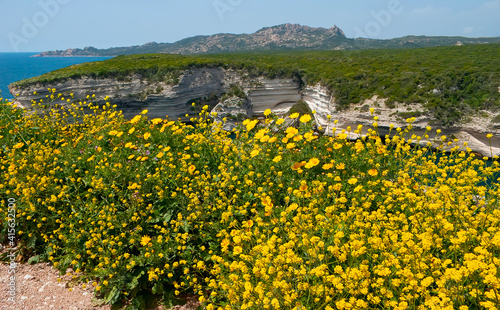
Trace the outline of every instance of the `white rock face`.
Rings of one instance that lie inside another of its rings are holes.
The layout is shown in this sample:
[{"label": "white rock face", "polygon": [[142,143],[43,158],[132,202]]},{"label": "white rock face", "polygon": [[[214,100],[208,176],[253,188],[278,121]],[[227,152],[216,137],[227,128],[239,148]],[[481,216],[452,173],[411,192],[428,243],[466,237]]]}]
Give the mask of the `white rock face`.
[{"label": "white rock face", "polygon": [[[381,136],[385,136],[391,132],[390,125],[394,125],[393,134],[398,126],[403,129],[408,125],[407,120],[413,116],[416,117],[411,127],[413,128],[408,138],[412,135],[423,137],[426,133],[426,127],[431,126],[431,132],[428,133],[430,142],[436,137],[436,130],[441,129],[441,136],[445,136],[451,139],[457,138],[460,148],[466,150],[462,143],[467,142],[470,149],[485,156],[492,157],[496,155],[500,155],[500,124],[494,124],[493,119],[499,114],[485,111],[480,111],[475,115],[470,115],[467,120],[450,128],[443,128],[434,124],[435,120],[430,117],[421,104],[414,104],[408,105],[395,103],[393,108],[387,107],[386,103],[386,99],[375,96],[366,100],[359,104],[352,104],[348,109],[340,111],[331,111],[332,116],[329,125],[325,126],[327,134],[339,133],[342,129],[346,130],[350,127],[352,132],[357,129],[358,124],[363,126],[362,134],[366,134],[368,129],[373,127],[374,117],[377,117],[378,132]],[[491,139],[486,138],[487,133],[494,134]],[[370,109],[373,109],[375,114],[371,115]],[[333,120],[337,120],[337,124],[333,124]],[[452,147],[457,145],[457,143],[453,143]]]},{"label": "white rock face", "polygon": [[292,79],[276,79],[258,78],[258,85],[251,88],[247,89],[249,102],[252,107],[252,116],[263,116],[263,114],[266,109],[270,109],[277,114],[284,114],[289,111],[292,106],[298,102],[301,98],[300,86],[299,81]]},{"label": "white rock face", "polygon": [[[47,84],[38,84],[21,88],[11,87],[11,94],[19,94],[15,101],[19,106],[30,107],[32,101],[46,100],[45,95],[50,94],[47,88],[56,88],[67,100],[71,92],[76,100],[86,100],[87,95],[94,95],[101,100],[108,95],[110,104],[115,104],[122,110],[126,118],[131,118],[146,108],[150,118],[167,116],[171,119],[189,120],[196,113],[190,104],[196,99],[201,99],[203,104],[209,104],[218,115],[217,119],[221,121],[225,116],[230,122],[226,127],[230,129],[234,127],[236,121],[243,117],[262,117],[265,110],[270,108],[275,114],[284,115],[300,100],[304,100],[311,110],[316,111],[314,117],[317,124],[329,135],[350,128],[353,132],[359,125],[363,125],[363,135],[371,127],[374,121],[373,117],[377,116],[379,135],[388,134],[391,123],[395,127],[407,127],[406,119],[412,116],[417,116],[412,128],[415,135],[424,135],[427,126],[436,122],[426,112],[423,106],[417,104],[405,105],[397,103],[390,107],[386,106],[386,99],[375,96],[359,104],[353,104],[346,110],[337,110],[335,96],[325,87],[319,84],[302,86],[302,81],[296,79],[286,78],[269,79],[264,77],[250,78],[245,73],[221,68],[199,68],[182,72],[175,85],[171,80],[149,82],[136,75],[122,81],[114,79],[96,79],[85,77]],[[500,127],[499,114],[481,110],[477,115],[470,115],[466,121],[451,128],[442,129],[442,134],[460,139],[460,143],[467,142],[472,150],[487,156],[500,155]],[[237,86],[246,94],[246,98],[232,97],[221,102],[219,97],[233,86]],[[495,135],[490,139],[485,137],[489,132]],[[432,126],[433,134],[440,126]],[[370,114],[370,109],[374,110],[374,115]],[[434,139],[431,132],[430,139]]]},{"label": "white rock face", "polygon": [[[184,115],[194,116],[191,104],[195,99],[205,99],[213,108],[217,103],[217,99],[222,94],[228,91],[231,85],[239,85],[248,96],[248,101],[251,107],[249,117],[261,116],[266,109],[270,109],[279,114],[285,113],[301,98],[299,81],[291,79],[269,79],[263,78],[251,79],[245,78],[243,73],[217,68],[201,68],[184,71],[175,86],[165,81],[149,82],[136,75],[124,81],[113,79],[97,79],[85,77],[52,83],[50,85],[38,84],[20,88],[14,86],[10,88],[11,93],[20,95],[16,98],[16,104],[25,108],[30,107],[32,101],[46,100],[46,95],[50,94],[47,88],[54,88],[67,100],[72,93],[75,101],[82,100],[87,100],[87,95],[95,95],[96,99],[101,100],[108,95],[110,104],[116,104],[127,118],[133,117],[144,109],[148,109],[148,117],[163,117],[167,116],[171,119],[177,119],[188,120]],[[54,102],[68,104],[64,100]]]},{"label": "white rock face", "polygon": [[312,86],[305,86],[303,93],[303,99],[312,111],[316,111],[316,114],[314,115],[315,119],[317,125],[323,127],[326,133],[331,131],[331,123],[328,119],[328,115],[330,115],[332,119],[335,119],[336,111],[334,98],[327,89],[319,84]]},{"label": "white rock face", "polygon": [[215,122],[224,123],[223,129],[229,131],[236,127],[237,123],[241,123],[245,119],[252,117],[252,108],[247,99],[244,99],[236,96],[232,96],[219,102],[212,110],[214,117]]},{"label": "white rock face", "polygon": [[[350,128],[353,133],[359,125],[363,125],[362,135],[367,133],[368,128],[373,128],[374,119],[376,115],[379,135],[389,134],[391,125],[405,129],[408,124],[406,120],[415,115],[415,120],[412,124],[413,130],[412,134],[423,137],[426,132],[426,127],[434,123],[421,104],[415,104],[407,105],[395,103],[393,108],[386,107],[386,99],[375,96],[359,104],[352,104],[348,110],[338,111],[334,96],[332,96],[326,87],[317,84],[305,86],[302,93],[303,99],[311,109],[316,111],[315,118],[316,123],[324,129],[326,134],[331,135]],[[435,138],[437,128],[442,130],[441,135],[457,138],[462,149],[466,150],[462,142],[467,142],[469,148],[473,151],[489,157],[500,155],[500,123],[494,123],[493,119],[500,114],[481,110],[477,115],[471,116],[465,121],[451,128],[446,129],[431,125],[432,131],[428,134],[430,142]],[[486,138],[487,133],[494,134],[491,139]],[[371,115],[370,109],[375,112]],[[330,121],[327,115],[331,116]],[[457,146],[456,142],[452,146]]]},{"label": "white rock face", "polygon": [[[102,103],[104,97],[109,96],[108,102],[118,105],[118,109],[122,110],[125,117],[132,117],[145,109],[149,110],[148,115],[152,117],[164,117],[168,115],[171,119],[181,118],[185,121],[185,113],[191,114],[192,110],[191,104],[194,99],[201,98],[216,97],[225,92],[231,84],[239,81],[239,76],[233,72],[218,68],[206,68],[186,71],[180,76],[178,84],[174,85],[166,81],[149,82],[135,75],[124,81],[113,79],[97,79],[85,77],[52,83],[49,87],[54,88],[66,98],[70,98],[70,94],[74,94],[74,100],[86,100],[87,95],[95,95],[96,100]],[[47,85],[38,84],[19,89],[11,86],[11,93],[20,95],[16,99],[16,103],[24,107],[30,107],[32,100],[38,101],[42,99],[46,100],[45,96],[49,94]],[[32,94],[36,91],[37,95]]]}]

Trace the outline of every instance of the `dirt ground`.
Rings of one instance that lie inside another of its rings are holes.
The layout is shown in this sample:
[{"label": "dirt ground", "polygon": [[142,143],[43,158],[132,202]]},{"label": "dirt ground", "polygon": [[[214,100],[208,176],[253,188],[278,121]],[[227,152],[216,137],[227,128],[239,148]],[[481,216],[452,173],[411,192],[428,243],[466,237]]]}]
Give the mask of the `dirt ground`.
[{"label": "dirt ground", "polygon": [[[13,265],[4,262],[0,264],[0,310],[88,310],[92,309],[99,310],[110,310],[113,308],[108,305],[101,305],[94,295],[92,283],[86,283],[75,284],[71,281],[74,274],[68,273],[63,276],[59,276],[59,272],[46,263],[40,263],[31,265],[26,263]],[[200,305],[195,296],[186,297],[186,305],[182,306],[177,306],[168,309],[161,306],[153,308],[157,310],[195,310]],[[14,274],[15,280],[10,279]]]}]

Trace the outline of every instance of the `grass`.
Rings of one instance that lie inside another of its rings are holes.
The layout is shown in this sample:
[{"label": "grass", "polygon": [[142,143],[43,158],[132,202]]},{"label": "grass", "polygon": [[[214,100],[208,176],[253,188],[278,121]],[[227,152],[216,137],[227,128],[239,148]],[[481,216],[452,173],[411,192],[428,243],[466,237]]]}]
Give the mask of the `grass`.
[{"label": "grass", "polygon": [[[413,148],[407,143],[426,138],[413,135],[410,122],[406,128],[394,128],[392,136],[380,137],[374,126],[366,137],[350,142],[360,131],[335,131],[333,137],[315,134],[310,115],[295,113],[288,116],[298,119],[299,128],[283,128],[286,122],[266,111],[266,121],[247,120],[234,132],[226,132],[212,122],[206,107],[200,107],[200,116],[189,125],[166,119],[149,119],[146,111],[128,121],[109,104],[99,108],[91,105],[89,112],[83,112],[81,104],[66,108],[36,106],[43,113],[27,114],[6,101],[0,104],[0,194],[3,199],[0,205],[1,242],[16,245],[19,259],[26,260],[31,257],[50,262],[63,272],[72,267],[77,281],[94,281],[95,291],[105,302],[119,306],[128,301],[128,309],[142,309],[152,297],[166,301],[183,292],[196,293],[207,309],[497,309],[500,284],[500,190],[496,178],[500,169],[497,160],[491,166],[468,152],[464,146],[444,142],[435,153],[426,148]],[[15,231],[8,231],[14,222]]]}]

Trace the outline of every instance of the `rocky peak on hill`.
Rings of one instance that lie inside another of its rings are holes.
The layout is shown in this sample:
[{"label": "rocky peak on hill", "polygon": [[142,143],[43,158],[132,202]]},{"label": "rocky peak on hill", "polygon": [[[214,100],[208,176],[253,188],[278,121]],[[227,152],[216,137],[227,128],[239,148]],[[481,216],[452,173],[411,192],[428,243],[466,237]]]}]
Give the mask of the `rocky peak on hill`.
[{"label": "rocky peak on hill", "polygon": [[343,31],[335,25],[328,29],[322,27],[316,28],[305,26],[298,24],[292,24],[288,23],[271,27],[265,27],[256,32],[255,35],[262,36],[280,36],[286,38],[292,38],[297,36],[301,36],[315,34],[321,34],[325,36],[333,36],[346,37]]},{"label": "rocky peak on hill", "polygon": [[276,26],[263,28],[253,34],[248,36],[247,42],[252,45],[257,44],[283,48],[305,48],[318,47],[330,43],[339,39],[344,39],[345,35],[341,29],[334,25],[331,29],[321,28],[314,28],[297,24],[284,24]]},{"label": "rocky peak on hill", "polygon": [[335,26],[328,28],[317,28],[295,24],[283,24],[275,26],[263,28],[252,34],[234,34],[222,33],[206,36],[196,36],[188,38],[172,43],[164,43],[150,42],[140,46],[120,47],[105,49],[97,49],[92,47],[88,47],[81,49],[70,49],[63,51],[49,51],[36,55],[37,57],[52,56],[110,56],[136,54],[151,53],[167,53],[188,54],[213,53],[255,50],[288,49],[331,49],[337,47],[345,42],[346,38],[344,33],[339,27]]},{"label": "rocky peak on hill", "polygon": [[263,28],[251,34],[240,34],[222,33],[211,35],[199,35],[183,39],[174,43],[164,43],[150,42],[140,46],[116,47],[105,49],[98,49],[91,47],[42,52],[34,57],[61,56],[110,56],[155,53],[190,54],[217,53],[287,49],[310,50],[345,50],[383,48],[408,48],[438,46],[450,46],[456,44],[458,40],[464,45],[471,44],[500,43],[500,38],[433,37],[419,36],[411,36],[386,40],[361,38],[355,39],[347,38],[342,30],[336,26],[329,28],[318,28],[289,23],[275,26]]}]

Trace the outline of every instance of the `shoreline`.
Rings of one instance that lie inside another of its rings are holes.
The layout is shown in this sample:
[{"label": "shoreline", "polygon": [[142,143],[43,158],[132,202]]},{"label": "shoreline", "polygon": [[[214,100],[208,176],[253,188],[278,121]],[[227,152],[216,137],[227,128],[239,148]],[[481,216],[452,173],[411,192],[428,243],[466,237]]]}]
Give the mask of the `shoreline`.
[{"label": "shoreline", "polygon": [[36,54],[28,57],[39,58],[49,58],[54,57],[52,58],[61,57],[109,57],[111,58],[119,56],[119,55],[108,56],[94,55],[44,55]]}]

